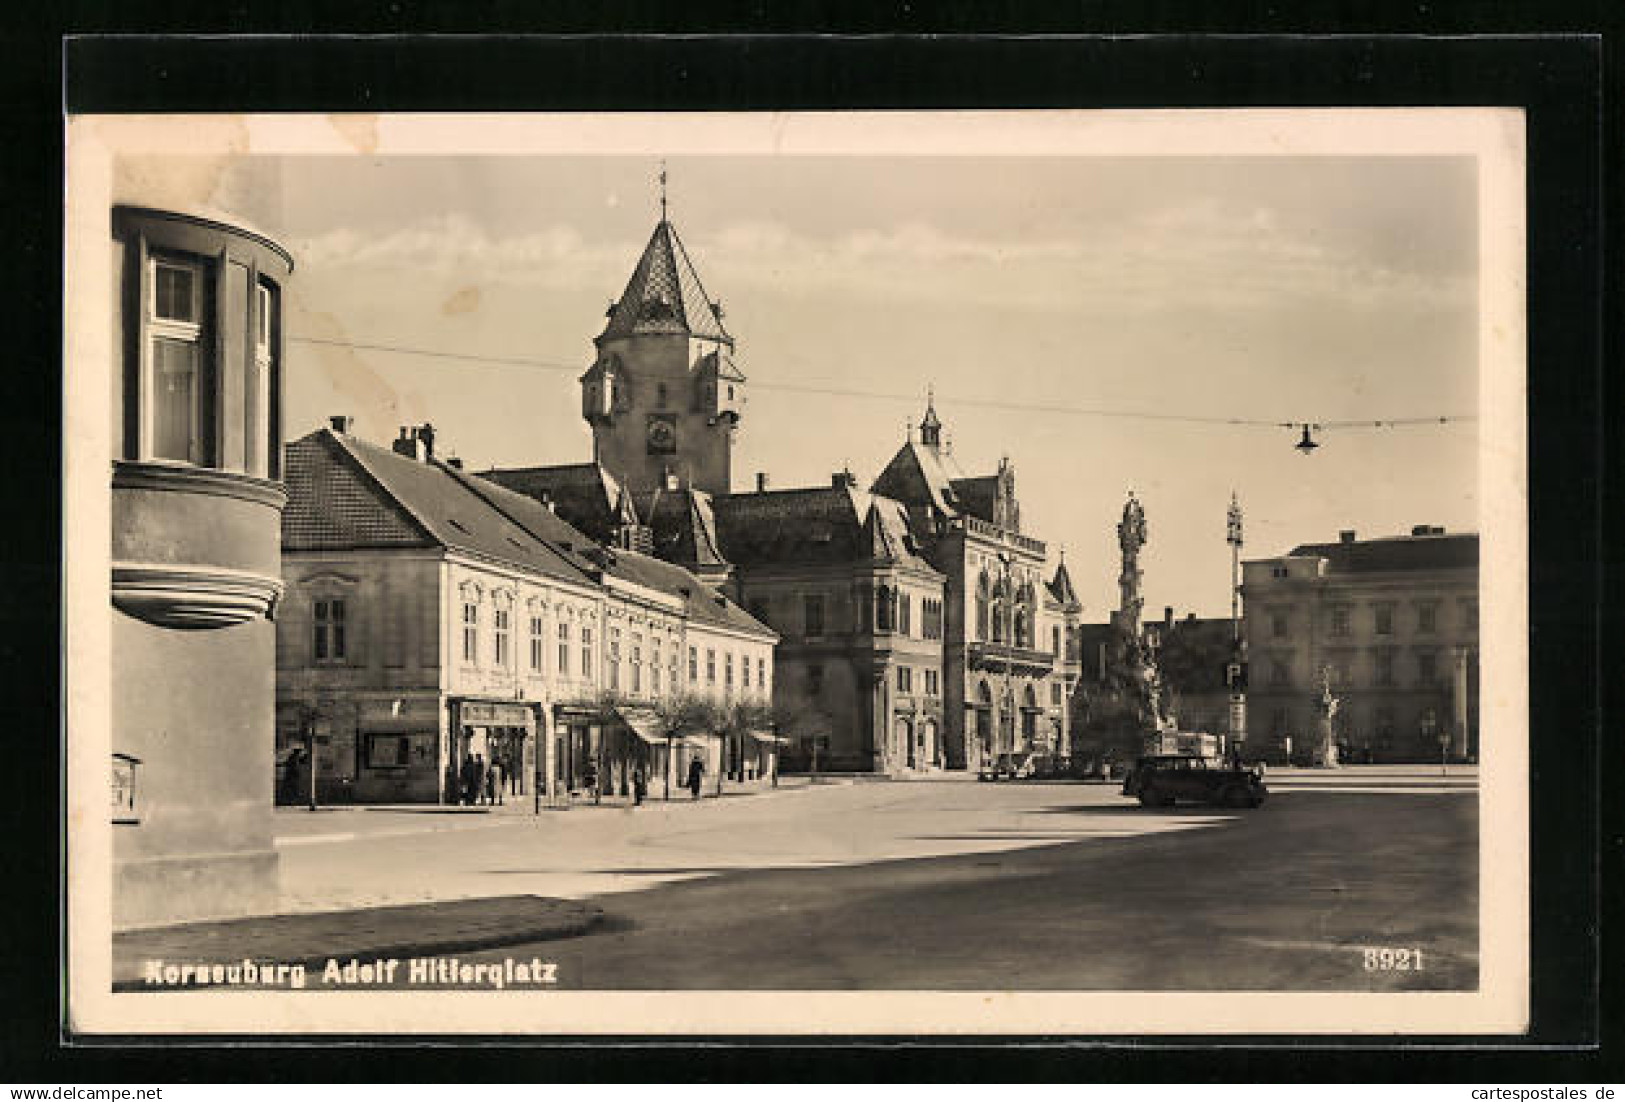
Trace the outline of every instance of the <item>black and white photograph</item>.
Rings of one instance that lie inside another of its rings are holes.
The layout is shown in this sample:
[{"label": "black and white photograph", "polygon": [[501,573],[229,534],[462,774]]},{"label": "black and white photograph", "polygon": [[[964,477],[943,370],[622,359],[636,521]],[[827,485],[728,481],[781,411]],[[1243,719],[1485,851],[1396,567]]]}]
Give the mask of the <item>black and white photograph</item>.
[{"label": "black and white photograph", "polygon": [[1529,1023],[1524,115],[1498,108],[1279,110],[75,116],[67,124],[66,518],[69,1018],[87,1033],[878,1034],[1519,1034]]}]

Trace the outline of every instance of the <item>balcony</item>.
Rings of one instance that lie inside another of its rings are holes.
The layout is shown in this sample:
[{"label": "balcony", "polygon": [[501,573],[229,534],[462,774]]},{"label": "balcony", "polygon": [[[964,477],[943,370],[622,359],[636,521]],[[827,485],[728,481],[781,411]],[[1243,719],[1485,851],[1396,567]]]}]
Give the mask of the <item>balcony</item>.
[{"label": "balcony", "polygon": [[1013,646],[1001,643],[974,642],[967,644],[967,658],[973,667],[998,671],[1002,672],[1008,666],[1013,672],[1039,675],[1048,673],[1053,669],[1055,656],[1049,652]]}]

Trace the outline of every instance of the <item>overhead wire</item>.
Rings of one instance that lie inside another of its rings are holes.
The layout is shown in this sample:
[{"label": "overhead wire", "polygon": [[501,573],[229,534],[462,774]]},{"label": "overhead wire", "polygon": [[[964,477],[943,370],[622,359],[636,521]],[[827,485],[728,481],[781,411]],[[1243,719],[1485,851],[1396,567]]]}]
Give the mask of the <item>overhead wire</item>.
[{"label": "overhead wire", "polygon": [[[1373,428],[1458,423],[1478,420],[1475,414],[1453,414],[1432,416],[1331,420],[1277,420],[1022,402],[985,398],[961,398],[957,404],[1012,412],[1060,414],[1115,419],[1231,426],[1295,429],[1306,426],[1314,430],[1358,428]],[[301,335],[288,335],[290,342],[427,358],[452,360],[488,366],[539,368],[552,371],[578,373],[582,365],[534,358],[498,356],[342,340]],[[837,386],[773,382],[757,382],[749,384],[756,390],[905,402],[918,401],[916,394],[864,390]]]}]

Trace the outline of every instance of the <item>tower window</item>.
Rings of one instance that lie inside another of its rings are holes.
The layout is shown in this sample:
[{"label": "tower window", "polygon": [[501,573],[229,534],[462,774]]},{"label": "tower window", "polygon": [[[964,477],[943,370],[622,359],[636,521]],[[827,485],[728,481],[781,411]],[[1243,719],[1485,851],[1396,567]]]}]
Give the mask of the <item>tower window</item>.
[{"label": "tower window", "polygon": [[150,409],[151,454],[160,458],[202,463],[202,392],[199,379],[202,365],[201,265],[154,258],[151,269],[152,291],[149,324],[149,392],[153,398]]},{"label": "tower window", "polygon": [[278,306],[281,282],[288,276],[288,259],[279,247],[232,228],[168,213],[120,206],[114,210],[113,233],[122,249],[121,343],[131,351],[123,366],[122,413],[123,441],[116,458],[126,461],[163,461],[210,467],[261,478],[279,475],[278,392],[280,325]]}]

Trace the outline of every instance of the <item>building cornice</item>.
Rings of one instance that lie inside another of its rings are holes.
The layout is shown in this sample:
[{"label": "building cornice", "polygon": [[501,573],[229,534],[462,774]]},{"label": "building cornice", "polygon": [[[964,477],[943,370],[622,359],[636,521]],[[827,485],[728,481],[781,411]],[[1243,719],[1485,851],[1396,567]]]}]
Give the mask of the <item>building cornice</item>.
[{"label": "building cornice", "polygon": [[171,462],[115,460],[113,464],[112,487],[116,490],[137,490],[211,495],[239,499],[281,510],[287,502],[287,492],[281,483],[234,472]]},{"label": "building cornice", "polygon": [[198,565],[118,561],[112,563],[112,602],[129,615],[160,626],[184,629],[203,629],[227,627],[270,616],[283,591],[282,580],[254,572]]}]

